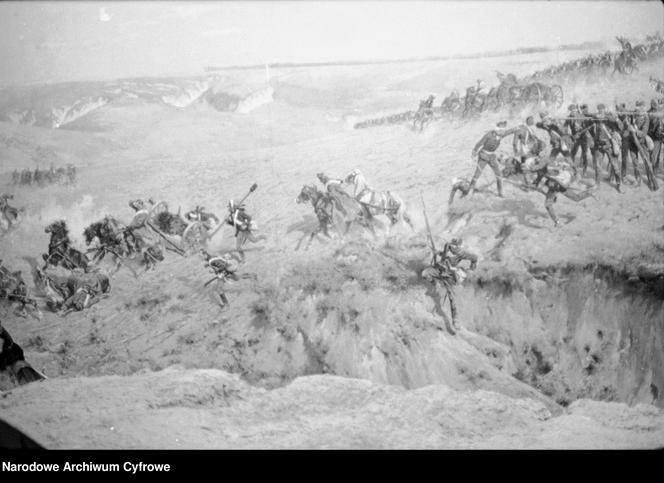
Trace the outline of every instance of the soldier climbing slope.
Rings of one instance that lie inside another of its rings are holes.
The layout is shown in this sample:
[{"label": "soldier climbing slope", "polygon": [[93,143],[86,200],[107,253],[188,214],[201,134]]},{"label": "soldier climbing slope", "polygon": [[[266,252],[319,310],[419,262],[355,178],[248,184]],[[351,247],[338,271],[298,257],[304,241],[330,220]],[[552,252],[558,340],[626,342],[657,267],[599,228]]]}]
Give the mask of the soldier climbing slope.
[{"label": "soldier climbing slope", "polygon": [[[422,277],[429,282],[437,285],[442,300],[440,304],[441,310],[444,304],[445,298],[449,298],[450,309],[453,327],[458,329],[457,318],[457,310],[454,292],[454,286],[462,282],[466,277],[466,270],[459,265],[465,260],[470,262],[470,270],[474,270],[477,265],[477,256],[471,252],[465,251],[462,247],[462,240],[458,238],[454,238],[449,243],[445,243],[443,250],[434,252],[430,267],[423,270]],[[442,290],[445,291],[443,295]]]},{"label": "soldier climbing slope", "polygon": [[219,304],[222,309],[226,308],[230,304],[224,290],[225,283],[229,280],[236,281],[240,280],[237,274],[238,264],[227,252],[223,255],[214,257],[201,248],[201,255],[203,256],[206,266],[214,274],[214,278],[206,282],[204,286],[216,281],[219,292],[217,294],[219,300]]}]

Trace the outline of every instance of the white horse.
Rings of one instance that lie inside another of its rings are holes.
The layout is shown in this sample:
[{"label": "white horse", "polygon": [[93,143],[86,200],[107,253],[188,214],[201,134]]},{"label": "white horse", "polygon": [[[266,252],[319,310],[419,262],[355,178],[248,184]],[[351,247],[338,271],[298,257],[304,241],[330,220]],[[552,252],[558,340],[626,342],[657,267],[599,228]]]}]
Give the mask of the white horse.
[{"label": "white horse", "polygon": [[413,229],[413,225],[410,216],[406,213],[405,204],[401,198],[395,194],[389,191],[381,192],[375,190],[369,186],[364,175],[357,169],[353,169],[344,179],[345,182],[353,185],[353,196],[362,206],[368,218],[372,218],[378,215],[386,215],[393,225],[402,220],[404,221]]}]

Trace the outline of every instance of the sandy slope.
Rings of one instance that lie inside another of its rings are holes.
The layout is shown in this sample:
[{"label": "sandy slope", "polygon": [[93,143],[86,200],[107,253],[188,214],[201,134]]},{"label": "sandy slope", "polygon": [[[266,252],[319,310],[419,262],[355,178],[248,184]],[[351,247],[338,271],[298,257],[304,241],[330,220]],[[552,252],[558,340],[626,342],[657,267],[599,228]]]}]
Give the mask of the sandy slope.
[{"label": "sandy slope", "polygon": [[527,399],[514,399],[489,391],[459,392],[438,384],[410,391],[394,386],[380,385],[364,380],[330,376],[305,376],[282,388],[268,391],[250,386],[236,376],[217,370],[185,370],[173,367],[163,371],[125,377],[113,376],[54,380],[15,390],[0,401],[2,414],[28,434],[38,435],[41,442],[51,448],[417,448],[642,448],[661,446],[664,439],[664,414],[653,407],[643,405],[627,408],[620,404],[581,400],[575,402],[564,415],[555,417],[540,403]]},{"label": "sandy slope", "polygon": [[[15,188],[16,204],[27,208],[23,225],[0,240],[3,257],[14,268],[29,271],[29,258],[44,252],[48,241],[43,226],[64,216],[78,245],[83,227],[107,213],[129,220],[129,198],[150,196],[187,209],[199,203],[221,215],[229,198],[240,198],[254,181],[260,188],[247,203],[269,241],[251,249],[243,273],[254,274],[257,280],[242,280],[229,290],[233,306],[222,315],[203,286],[209,275],[198,258],[181,259],[172,254],[155,270],[135,279],[124,269],[114,276],[112,294],[90,310],[63,318],[46,312],[41,320],[16,318],[4,307],[1,319],[35,365],[54,378],[46,383],[16,390],[3,399],[1,415],[27,429],[37,439],[52,447],[175,447],[177,443],[162,434],[166,420],[183,447],[260,446],[341,446],[636,447],[663,444],[661,410],[587,401],[574,402],[566,415],[541,421],[544,411],[562,412],[552,401],[512,377],[507,355],[498,362],[483,355],[484,340],[445,334],[424,287],[413,279],[428,257],[419,200],[422,190],[437,241],[458,234],[480,255],[479,275],[526,274],[529,266],[600,262],[614,265],[664,262],[664,191],[628,188],[622,196],[604,183],[594,199],[575,204],[563,198],[555,206],[564,225],[555,231],[543,207],[543,196],[507,185],[503,201],[493,196],[492,174],[483,175],[484,194],[446,206],[452,176],[472,175],[471,146],[501,116],[496,113],[466,124],[437,123],[416,134],[405,125],[350,131],[348,118],[411,106],[430,89],[443,95],[450,87],[520,65],[524,73],[558,58],[515,58],[463,61],[463,69],[445,70],[446,65],[331,69],[291,72],[275,81],[275,102],[246,115],[221,113],[202,103],[183,110],[143,102],[105,106],[78,120],[62,131],[0,123],[2,167],[5,182],[14,167],[70,161],[81,167],[77,187]],[[294,199],[304,183],[314,184],[317,171],[340,176],[359,166],[374,188],[398,192],[408,204],[417,229],[395,228],[387,244],[356,231],[345,241],[315,241],[309,251],[295,246],[315,225],[310,206],[296,205]],[[652,97],[647,77],[662,67],[650,64],[631,78],[566,87],[569,97],[594,103]],[[180,371],[120,377],[143,370],[159,370],[175,364],[234,372],[263,387],[277,387],[300,375],[330,372],[371,382],[327,376],[302,379],[274,392],[253,388],[222,372]],[[246,401],[224,410],[218,384],[236,388]],[[489,255],[504,224],[513,226],[498,257]],[[341,289],[299,296],[314,279]],[[217,235],[214,249],[232,248],[234,242],[230,228]],[[212,420],[221,413],[233,430],[225,435]],[[90,433],[73,416],[82,411],[89,416]],[[334,277],[330,264],[361,281]],[[404,282],[400,289],[385,284],[385,273]],[[348,405],[335,409],[331,402],[348,395]],[[425,432],[410,430],[406,420],[418,427],[442,428]],[[366,254],[365,244],[392,255]],[[334,307],[329,316],[317,318],[324,304]],[[190,380],[193,406],[187,404],[186,382]],[[343,260],[364,257],[357,269]],[[353,322],[345,325],[336,317],[343,312]],[[381,427],[391,428],[396,437],[377,431]],[[477,316],[461,306],[461,317]],[[173,406],[157,411],[148,404]],[[292,412],[276,417],[290,403]],[[264,406],[275,416],[260,416]],[[202,425],[186,427],[193,417]],[[297,415],[312,410],[305,422]],[[475,420],[487,410],[487,421]],[[400,384],[412,391],[382,384]],[[506,411],[510,422],[499,422]]]}]

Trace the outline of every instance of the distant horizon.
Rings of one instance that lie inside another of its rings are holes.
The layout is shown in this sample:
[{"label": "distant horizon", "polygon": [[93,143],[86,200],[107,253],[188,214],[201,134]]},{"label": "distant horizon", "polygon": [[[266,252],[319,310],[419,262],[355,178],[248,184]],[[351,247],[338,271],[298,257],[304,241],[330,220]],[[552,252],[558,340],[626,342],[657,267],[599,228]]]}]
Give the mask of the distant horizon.
[{"label": "distant horizon", "polygon": [[192,77],[204,77],[220,71],[243,70],[256,70],[265,69],[266,65],[270,68],[278,69],[285,68],[348,66],[377,65],[407,63],[432,62],[451,60],[472,59],[487,57],[499,57],[515,55],[524,55],[541,52],[587,50],[595,48],[606,50],[606,41],[588,41],[578,44],[566,44],[555,47],[534,46],[530,47],[519,47],[515,49],[443,56],[419,57],[396,59],[343,60],[326,62],[278,63],[219,66],[205,66],[201,72],[191,72],[169,73],[121,77],[109,79],[83,79],[65,80],[50,82],[35,82],[27,84],[0,84],[0,89],[27,87],[36,87],[72,83],[98,83],[148,79],[161,79],[171,77],[177,78]]},{"label": "distant horizon", "polygon": [[556,49],[566,45],[593,44],[617,45],[616,34],[636,39],[655,32],[664,33],[664,6],[658,1],[531,1],[499,1],[375,1],[337,2],[331,1],[209,2],[0,2],[0,87],[51,84],[69,82],[109,81],[129,78],[204,75],[207,68],[228,70],[273,65],[348,65],[489,56],[522,48]]}]

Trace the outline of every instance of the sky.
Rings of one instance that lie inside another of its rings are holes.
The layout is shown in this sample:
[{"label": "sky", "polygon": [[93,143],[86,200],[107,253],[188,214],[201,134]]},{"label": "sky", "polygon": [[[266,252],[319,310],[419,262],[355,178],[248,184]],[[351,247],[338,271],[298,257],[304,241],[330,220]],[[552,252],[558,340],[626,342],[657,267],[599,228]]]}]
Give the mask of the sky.
[{"label": "sky", "polygon": [[640,37],[664,30],[664,7],[660,1],[600,1],[591,2],[569,1],[338,1],[201,2],[187,1],[157,2],[0,2],[0,85],[15,85],[82,80],[107,80],[127,77],[196,74],[202,73],[206,66],[244,65],[283,62],[321,62],[396,59],[464,54],[534,46],[553,46],[591,41],[608,41],[616,49],[615,36]]}]

